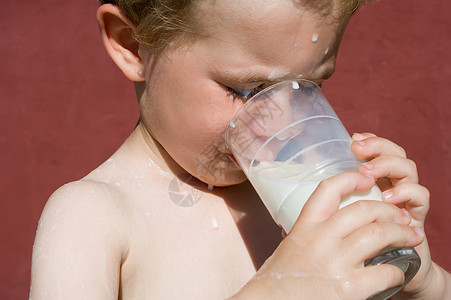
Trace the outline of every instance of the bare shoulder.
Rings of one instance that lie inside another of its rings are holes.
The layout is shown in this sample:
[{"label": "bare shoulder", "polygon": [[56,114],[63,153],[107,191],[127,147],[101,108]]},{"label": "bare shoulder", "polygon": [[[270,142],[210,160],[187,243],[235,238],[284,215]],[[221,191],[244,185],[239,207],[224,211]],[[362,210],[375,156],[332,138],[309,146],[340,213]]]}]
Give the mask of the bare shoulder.
[{"label": "bare shoulder", "polygon": [[106,183],[88,180],[81,180],[64,185],[58,189],[48,200],[40,219],[33,249],[32,266],[32,283],[30,293],[33,299],[47,299],[60,298],[69,299],[83,297],[118,297],[118,281],[120,265],[127,255],[127,234],[124,230],[125,221],[120,193]]},{"label": "bare shoulder", "polygon": [[69,226],[71,221],[76,226],[84,227],[89,225],[91,229],[103,226],[122,227],[121,224],[125,220],[123,214],[123,202],[121,192],[110,185],[103,182],[84,179],[66,184],[54,192],[49,199],[45,207],[40,220],[39,227],[46,226],[48,222],[61,225],[65,223]]}]

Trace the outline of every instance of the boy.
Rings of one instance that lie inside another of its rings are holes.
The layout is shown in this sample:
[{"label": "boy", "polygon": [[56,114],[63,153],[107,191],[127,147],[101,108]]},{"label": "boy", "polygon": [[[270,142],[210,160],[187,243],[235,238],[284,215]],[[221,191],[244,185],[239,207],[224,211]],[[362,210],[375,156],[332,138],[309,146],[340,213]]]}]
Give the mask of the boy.
[{"label": "boy", "polygon": [[[430,261],[423,230],[424,219],[428,208],[428,191],[419,185],[415,168],[398,145],[369,134],[354,135],[353,151],[360,157],[371,160],[356,172],[343,173],[323,182],[309,200],[292,232],[281,242],[272,220],[225,145],[223,135],[226,125],[248,96],[275,82],[301,77],[320,84],[332,74],[340,41],[350,16],[359,3],[352,1],[264,1],[203,0],[185,1],[122,1],[101,5],[98,11],[98,20],[104,43],[109,54],[126,76],[135,83],[140,112],[140,122],[129,138],[112,157],[82,180],[65,185],[52,195],[41,217],[33,253],[31,299],[123,298],[128,299],[217,299],[231,297],[248,299],[271,298],[365,299],[385,289],[399,285],[404,281],[401,270],[391,265],[363,268],[364,261],[386,247],[416,246],[423,263],[420,272],[398,297],[437,299],[446,294],[446,273]],[[378,178],[389,178],[385,193],[386,201],[399,206],[381,202],[361,201],[337,212],[335,207],[342,196],[356,190],[369,190]],[[167,188],[175,177],[185,181],[195,190],[203,193],[200,201],[189,207],[178,206],[170,198]]]}]

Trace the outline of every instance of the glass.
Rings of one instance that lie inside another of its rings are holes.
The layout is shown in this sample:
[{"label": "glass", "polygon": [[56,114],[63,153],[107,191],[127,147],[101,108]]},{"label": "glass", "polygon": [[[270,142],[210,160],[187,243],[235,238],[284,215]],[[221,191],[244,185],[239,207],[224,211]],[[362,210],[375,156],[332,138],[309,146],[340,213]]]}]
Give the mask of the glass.
[{"label": "glass", "polygon": [[[351,150],[351,138],[317,85],[304,79],[295,81],[284,81],[271,86],[252,97],[233,117],[226,131],[226,144],[261,198],[276,223],[287,232],[291,230],[305,203],[321,181],[344,171],[356,170],[363,161],[356,157]],[[374,300],[387,299],[404,287],[414,277],[420,266],[420,259],[414,248],[403,248],[397,249],[387,248],[375,257],[366,261],[365,266],[389,263],[399,267],[405,273],[405,281],[403,285],[380,293],[370,298]],[[340,208],[359,200],[382,200],[381,191],[375,185],[368,193],[355,192],[341,200]]]}]

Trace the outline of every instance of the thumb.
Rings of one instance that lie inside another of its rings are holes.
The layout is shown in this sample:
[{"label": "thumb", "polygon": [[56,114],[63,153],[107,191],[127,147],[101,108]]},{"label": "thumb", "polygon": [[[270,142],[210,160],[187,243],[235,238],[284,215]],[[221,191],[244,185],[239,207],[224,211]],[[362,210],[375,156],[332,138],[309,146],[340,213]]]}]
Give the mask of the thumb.
[{"label": "thumb", "polygon": [[322,181],[318,186],[304,206],[296,223],[320,223],[327,219],[338,210],[342,198],[347,195],[355,191],[369,191],[375,184],[374,178],[367,176],[355,171],[346,171]]}]

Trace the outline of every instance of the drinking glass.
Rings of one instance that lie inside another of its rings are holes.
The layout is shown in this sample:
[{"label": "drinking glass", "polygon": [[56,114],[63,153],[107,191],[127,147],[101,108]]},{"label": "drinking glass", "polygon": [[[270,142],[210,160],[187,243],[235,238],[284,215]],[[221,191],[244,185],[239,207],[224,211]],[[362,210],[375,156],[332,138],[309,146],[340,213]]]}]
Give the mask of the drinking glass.
[{"label": "drinking glass", "polygon": [[[363,161],[355,156],[351,149],[352,140],[341,122],[324,96],[319,86],[307,80],[297,80],[295,81],[284,81],[273,85],[260,92],[247,101],[232,119],[227,128],[225,137],[227,145],[262,200],[275,222],[288,233],[298,217],[305,203],[321,181],[344,171],[356,170]],[[374,300],[387,299],[399,291],[414,277],[420,266],[420,258],[413,248],[404,247],[396,249],[390,248],[385,249],[375,257],[366,261],[364,266],[388,263],[399,267],[405,273],[405,281],[402,286],[386,290],[370,298]],[[355,192],[342,199],[340,208],[359,200],[382,200],[381,192],[376,184],[369,192]]]}]

